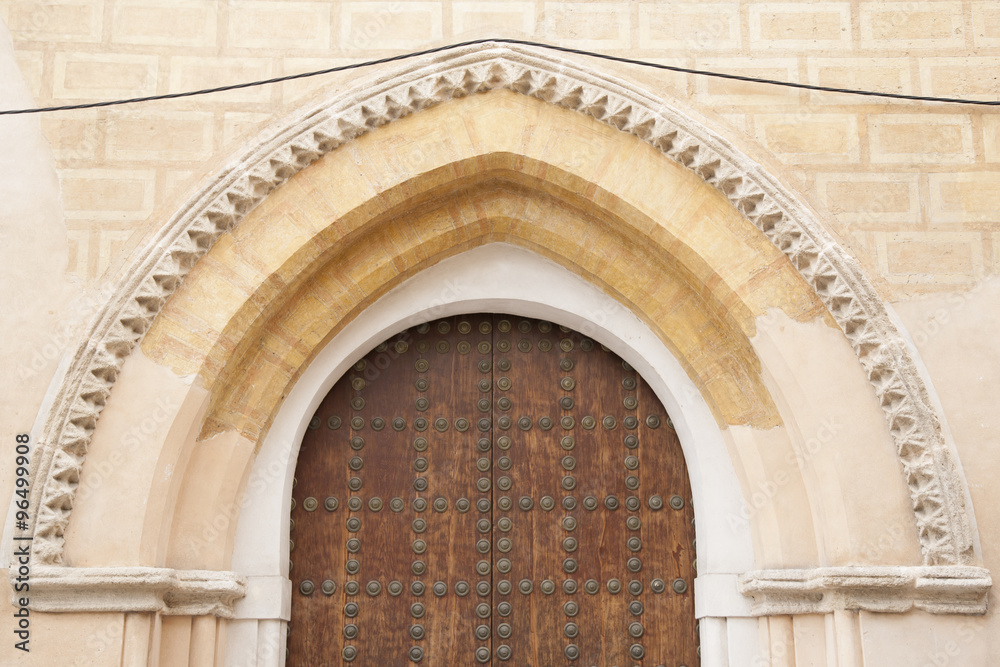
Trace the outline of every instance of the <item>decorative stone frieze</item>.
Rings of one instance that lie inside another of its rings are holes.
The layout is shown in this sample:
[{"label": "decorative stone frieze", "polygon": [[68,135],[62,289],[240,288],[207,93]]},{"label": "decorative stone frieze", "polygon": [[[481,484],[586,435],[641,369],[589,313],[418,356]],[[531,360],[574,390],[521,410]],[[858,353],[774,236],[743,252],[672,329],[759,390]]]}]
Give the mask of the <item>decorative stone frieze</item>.
[{"label": "decorative stone frieze", "polygon": [[226,230],[234,226],[270,192],[319,157],[382,125],[450,99],[500,89],[510,90],[579,112],[635,136],[691,170],[727,196],[734,206],[785,254],[826,305],[856,351],[885,414],[911,497],[916,525],[926,565],[968,564],[972,558],[972,533],[965,510],[965,487],[911,352],[880,299],[851,258],[796,199],[758,165],[708,129],[627,82],[583,70],[575,63],[527,47],[483,46],[411,61],[406,66],[356,88],[354,93],[304,111],[249,152],[234,161],[166,223],[146,248],[139,252],[115,294],[95,318],[63,378],[46,421],[35,460],[32,505],[34,558],[41,564],[61,564],[64,532],[71,515],[77,486],[94,429],[122,365],[167,300],[194,265]]},{"label": "decorative stone frieze", "polygon": [[915,608],[937,614],[985,614],[987,609],[987,595],[992,583],[989,573],[984,568],[962,566],[927,567],[822,567],[809,570],[765,570],[749,572],[739,578],[739,591],[752,599],[751,608],[754,615],[784,615],[825,613],[838,610],[902,613]]},{"label": "decorative stone frieze", "polygon": [[[35,611],[51,612],[158,612],[169,615],[213,615],[225,618],[232,618],[234,601],[244,596],[247,590],[246,578],[230,571],[177,570],[145,567],[78,568],[48,566],[32,569],[29,608]],[[16,572],[12,569],[12,579]]]}]

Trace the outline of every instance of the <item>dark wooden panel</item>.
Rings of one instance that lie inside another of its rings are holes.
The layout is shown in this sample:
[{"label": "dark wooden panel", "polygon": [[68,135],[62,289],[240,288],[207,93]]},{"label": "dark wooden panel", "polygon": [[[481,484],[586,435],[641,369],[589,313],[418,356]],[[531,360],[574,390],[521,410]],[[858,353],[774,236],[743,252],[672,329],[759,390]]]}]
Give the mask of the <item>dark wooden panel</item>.
[{"label": "dark wooden panel", "polygon": [[[502,315],[470,315],[431,322],[394,337],[365,357],[325,398],[302,445],[296,476],[292,562],[293,602],[288,665],[341,664],[345,645],[356,651],[355,664],[476,664],[476,650],[487,650],[489,664],[614,666],[628,664],[698,664],[693,608],[693,524],[687,473],[676,436],[655,395],[626,363],[583,335],[546,322]],[[321,592],[326,578],[338,584],[333,596]],[[322,507],[327,495],[339,498],[335,512]],[[346,625],[357,625],[357,638],[343,639]],[[310,595],[298,589],[307,578],[316,588]],[[356,617],[344,616],[348,604],[357,604]],[[415,602],[424,606],[419,619],[410,612]],[[663,507],[651,508],[650,496],[662,498]],[[669,505],[674,495],[684,500],[678,510]],[[306,498],[314,498],[318,509],[306,511]],[[685,592],[674,591],[674,580],[684,581]],[[345,570],[350,560],[358,561],[358,572]],[[631,558],[641,561],[638,571],[628,569]],[[389,586],[398,583],[400,595],[390,595]],[[350,478],[360,480],[360,488],[350,488]],[[642,659],[629,655],[641,645]],[[363,506],[351,511],[351,497]]]}]

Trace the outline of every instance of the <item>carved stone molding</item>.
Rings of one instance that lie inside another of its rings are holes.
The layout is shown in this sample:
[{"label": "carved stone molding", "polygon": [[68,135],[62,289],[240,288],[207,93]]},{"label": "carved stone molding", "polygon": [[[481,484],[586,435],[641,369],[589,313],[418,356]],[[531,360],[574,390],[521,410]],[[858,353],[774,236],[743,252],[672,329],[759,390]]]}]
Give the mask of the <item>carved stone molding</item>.
[{"label": "carved stone molding", "polygon": [[583,70],[579,65],[532,48],[487,45],[419,59],[293,117],[288,124],[232,163],[164,225],[152,242],[137,256],[115,294],[94,319],[61,384],[46,422],[35,461],[33,555],[38,562],[61,563],[64,532],[72,511],[76,487],[96,423],[125,360],[195,262],[207,252],[222,233],[234,226],[271,191],[321,156],[382,125],[453,98],[506,88],[581,113],[635,136],[691,170],[727,196],[734,206],[785,254],[826,305],[855,350],[884,411],[910,494],[924,559],[927,565],[966,564],[972,561],[972,534],[965,509],[965,487],[909,348],[879,298],[849,255],[833,241],[810,212],[758,165],[702,125],[627,82]]},{"label": "carved stone molding", "polygon": [[33,568],[30,580],[30,610],[45,612],[157,612],[169,615],[213,615],[225,618],[232,618],[234,601],[246,595],[247,585],[246,578],[232,572],[222,571],[180,570],[145,567],[78,568],[55,566]]},{"label": "carved stone molding", "polygon": [[985,614],[987,610],[987,595],[992,583],[989,573],[983,568],[963,566],[921,567],[833,567],[808,570],[765,570],[746,573],[739,578],[739,591],[752,599],[752,614],[757,615],[813,614],[841,610],[902,613],[915,608],[938,614]]}]

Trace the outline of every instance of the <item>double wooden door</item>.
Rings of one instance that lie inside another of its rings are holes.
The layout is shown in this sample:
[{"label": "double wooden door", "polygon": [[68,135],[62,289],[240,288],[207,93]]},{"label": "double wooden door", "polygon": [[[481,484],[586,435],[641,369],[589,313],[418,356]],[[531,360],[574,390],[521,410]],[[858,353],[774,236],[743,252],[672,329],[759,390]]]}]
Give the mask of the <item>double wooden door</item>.
[{"label": "double wooden door", "polygon": [[305,435],[299,455],[293,492],[290,575],[293,591],[287,665],[351,665],[389,667],[398,665],[643,666],[693,667],[699,663],[692,586],[695,569],[693,516],[686,468],[672,424],[655,395],[627,363],[586,336],[548,322],[503,315],[483,314],[448,318],[416,326],[382,343],[355,365],[324,398]]}]

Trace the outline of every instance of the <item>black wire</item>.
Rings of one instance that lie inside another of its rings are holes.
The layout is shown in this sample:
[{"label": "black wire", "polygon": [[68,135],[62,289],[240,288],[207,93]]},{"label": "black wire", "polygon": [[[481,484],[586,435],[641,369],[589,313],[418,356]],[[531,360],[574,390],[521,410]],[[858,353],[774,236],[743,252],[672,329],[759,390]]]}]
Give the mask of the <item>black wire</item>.
[{"label": "black wire", "polygon": [[250,82],[199,90],[108,101],[29,109],[6,110],[0,111],[0,115],[17,115],[97,108],[152,101],[183,98],[241,89],[311,77],[388,63],[470,46],[492,43],[516,44],[635,65],[682,73],[814,91],[917,101],[993,106],[1000,106],[1000,101],[978,100],[911,95],[820,86],[752,77],[673,66],[530,41],[506,38],[488,38],[457,43],[389,57],[309,72]]}]

